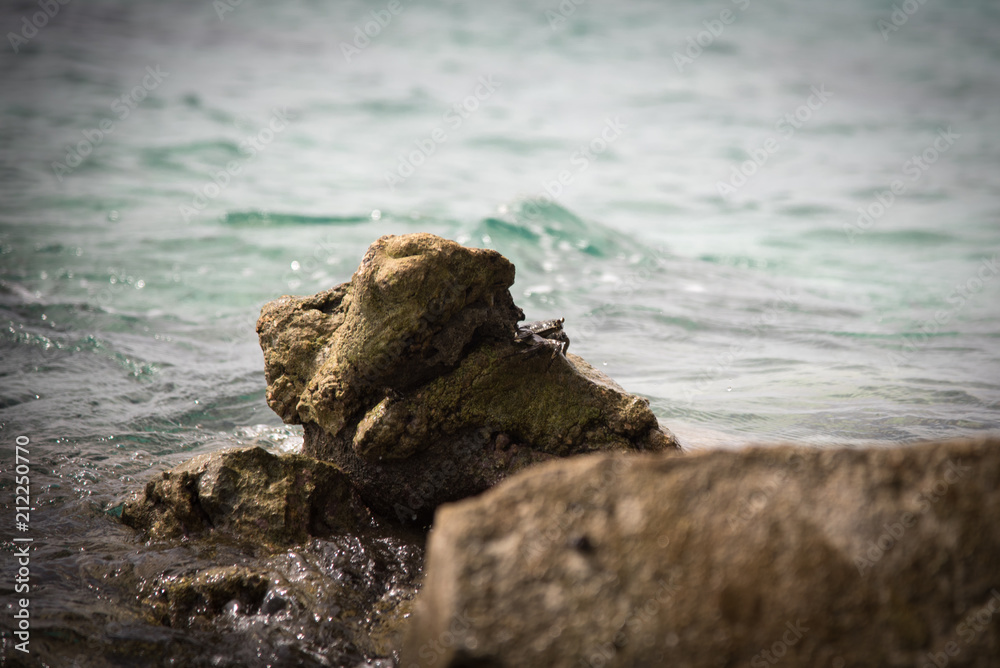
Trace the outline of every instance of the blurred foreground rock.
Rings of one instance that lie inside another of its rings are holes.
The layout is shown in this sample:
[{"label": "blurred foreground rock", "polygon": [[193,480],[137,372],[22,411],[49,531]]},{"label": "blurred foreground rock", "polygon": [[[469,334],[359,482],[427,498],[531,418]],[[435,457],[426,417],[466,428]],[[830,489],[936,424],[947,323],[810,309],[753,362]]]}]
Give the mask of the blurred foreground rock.
[{"label": "blurred foreground rock", "polygon": [[437,505],[479,493],[533,462],[587,452],[677,449],[673,435],[661,429],[646,400],[631,395],[579,358],[515,339],[516,323],[524,317],[508,291],[514,280],[514,266],[496,251],[468,248],[430,234],[384,236],[371,245],[351,281],[310,297],[283,297],[264,306],[257,328],[265,360],[268,403],[286,422],[305,425],[305,454],[333,462],[347,475],[370,508],[401,521],[428,521]]},{"label": "blurred foreground rock", "polygon": [[547,463],[516,476],[479,497],[439,508],[429,541],[424,581],[400,665],[411,666],[745,666],[873,667],[892,666],[998,666],[1000,656],[1000,438],[933,443],[889,449],[850,450],[784,446],[692,454],[687,457],[594,455]]}]

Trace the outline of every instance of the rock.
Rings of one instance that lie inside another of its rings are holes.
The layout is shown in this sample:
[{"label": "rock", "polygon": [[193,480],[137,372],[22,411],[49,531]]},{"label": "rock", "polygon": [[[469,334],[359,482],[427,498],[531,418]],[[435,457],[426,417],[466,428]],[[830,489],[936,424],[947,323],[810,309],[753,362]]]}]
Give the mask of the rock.
[{"label": "rock", "polygon": [[[390,656],[402,641],[402,631],[416,587],[421,553],[390,539],[372,542],[339,535],[294,549],[251,557],[244,552],[223,547],[210,553],[198,548],[186,552],[187,560],[176,561],[181,550],[175,546],[161,552],[158,544],[138,564],[144,575],[131,584],[132,597],[144,606],[145,615],[155,623],[171,628],[272,635],[272,644],[281,645],[296,636],[311,638],[306,644],[322,646],[331,642],[364,656]],[[172,556],[175,562],[164,563]]]},{"label": "rock", "polygon": [[424,586],[418,597],[399,666],[756,666],[982,666],[995,666],[1000,650],[1000,441],[997,437],[882,449],[821,449],[787,446],[704,452],[683,457],[598,454],[547,463],[517,475],[479,497],[439,507],[429,539]]},{"label": "rock", "polygon": [[196,457],[173,469],[162,473],[147,483],[143,494],[131,497],[122,508],[122,521],[127,525],[145,532],[153,539],[162,540],[209,530],[222,531],[246,541],[285,544],[302,542],[310,537],[357,533],[371,524],[370,513],[357,497],[345,475],[330,464],[300,455],[274,455],[259,447],[225,450]]},{"label": "rock", "polygon": [[154,625],[214,634],[216,655],[194,659],[182,653],[182,665],[245,666],[261,662],[279,665],[360,665],[368,657],[389,657],[401,641],[403,625],[417,588],[425,536],[423,532],[376,520],[360,500],[344,474],[331,464],[300,455],[275,455],[259,447],[225,450],[197,457],[151,479],[142,493],[133,495],[121,507],[121,520],[153,539],[124,564],[97,559],[84,575],[90,582],[113,583],[119,598],[139,604],[137,614]]},{"label": "rock", "polygon": [[257,328],[264,354],[269,404],[287,423],[314,423],[333,434],[340,433],[360,409],[369,410],[372,396],[385,396],[387,390],[403,393],[455,366],[472,338],[502,340],[513,337],[513,324],[523,316],[507,290],[514,280],[514,266],[495,251],[467,248],[427,233],[382,237],[370,246],[351,281],[307,298],[283,297],[264,306]]},{"label": "rock", "polygon": [[306,454],[335,463],[350,479],[368,505],[384,515],[404,521],[427,521],[438,504],[482,492],[512,472],[538,461],[585,452],[677,449],[676,439],[660,427],[645,400],[629,394],[575,355],[566,356],[513,341],[517,322],[524,318],[508,291],[514,280],[514,266],[496,251],[468,248],[427,233],[382,237],[370,246],[352,281],[310,297],[283,297],[264,306],[257,328],[264,353],[268,403],[286,422],[304,424]]},{"label": "rock", "polygon": [[166,626],[178,628],[198,626],[198,621],[207,626],[213,618],[228,610],[232,613],[253,614],[260,612],[271,584],[267,575],[245,567],[227,566],[210,568],[188,575],[162,577],[156,580],[141,597],[157,620]]}]

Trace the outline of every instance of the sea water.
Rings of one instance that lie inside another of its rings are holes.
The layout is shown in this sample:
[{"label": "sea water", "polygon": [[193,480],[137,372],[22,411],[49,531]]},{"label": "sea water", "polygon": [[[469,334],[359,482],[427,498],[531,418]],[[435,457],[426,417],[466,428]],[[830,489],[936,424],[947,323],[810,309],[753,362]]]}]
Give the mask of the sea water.
[{"label": "sea water", "polygon": [[122,553],[125,537],[105,512],[124,491],[194,454],[251,442],[287,451],[301,446],[301,431],[283,425],[264,403],[263,363],[253,326],[262,304],[283,294],[311,294],[349,279],[367,246],[381,235],[426,231],[505,254],[518,268],[512,294],[529,319],[565,318],[572,350],[651,403],[656,415],[691,450],[789,440],[818,446],[879,444],[977,434],[1000,428],[1000,7],[987,1],[699,2],[294,2],[12,2],[0,18],[0,407],[5,545],[12,545],[14,439],[29,438],[34,502],[32,529],[50,560],[44,579],[52,629],[84,628],[93,602],[81,555]]}]

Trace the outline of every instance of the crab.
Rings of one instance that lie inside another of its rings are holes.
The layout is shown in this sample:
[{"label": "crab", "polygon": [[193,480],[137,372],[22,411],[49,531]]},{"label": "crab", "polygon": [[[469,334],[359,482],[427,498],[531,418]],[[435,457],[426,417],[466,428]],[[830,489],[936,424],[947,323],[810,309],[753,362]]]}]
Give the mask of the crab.
[{"label": "crab", "polygon": [[563,331],[564,318],[551,320],[527,322],[518,326],[513,339],[519,343],[526,343],[529,347],[524,353],[533,353],[544,348],[551,349],[553,359],[559,354],[565,355],[570,342],[568,335]]}]

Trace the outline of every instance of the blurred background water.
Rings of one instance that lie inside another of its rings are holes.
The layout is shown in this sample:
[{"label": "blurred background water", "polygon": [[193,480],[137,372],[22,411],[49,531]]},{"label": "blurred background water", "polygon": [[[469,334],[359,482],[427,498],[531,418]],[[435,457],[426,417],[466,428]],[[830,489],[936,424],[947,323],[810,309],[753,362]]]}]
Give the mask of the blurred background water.
[{"label": "blurred background water", "polygon": [[[282,294],[310,294],[349,279],[367,246],[380,235],[425,231],[501,252],[518,267],[512,294],[530,320],[564,316],[574,351],[650,402],[659,418],[691,449],[791,439],[816,445],[882,443],[977,433],[1000,428],[1000,178],[1000,6],[986,0],[786,2],[443,2],[80,1],[5,3],[0,21],[0,260],[0,428],[5,545],[11,549],[14,438],[29,437],[36,504],[32,527],[65,568],[47,573],[52,608],[90,605],[78,568],[81,550],[120,551],[128,536],[102,514],[121,491],[196,453],[247,442],[294,450],[301,432],[282,425],[265,404],[262,359],[253,328],[261,304]],[[9,562],[0,589],[9,594]]]}]

